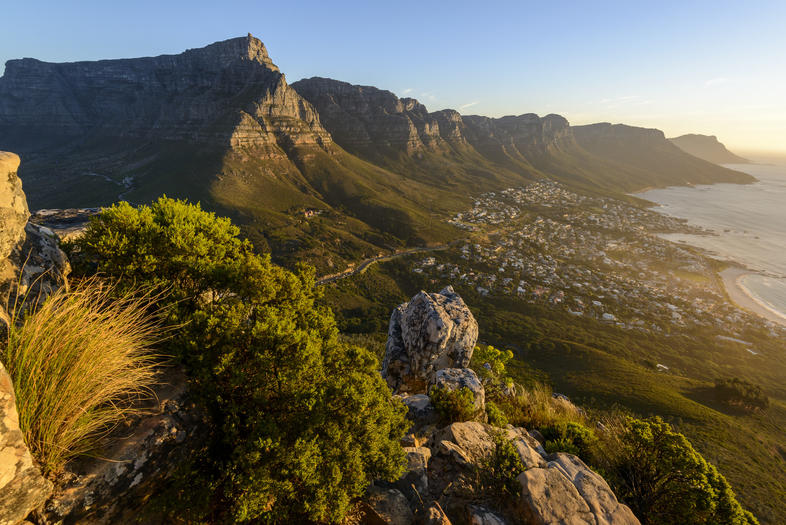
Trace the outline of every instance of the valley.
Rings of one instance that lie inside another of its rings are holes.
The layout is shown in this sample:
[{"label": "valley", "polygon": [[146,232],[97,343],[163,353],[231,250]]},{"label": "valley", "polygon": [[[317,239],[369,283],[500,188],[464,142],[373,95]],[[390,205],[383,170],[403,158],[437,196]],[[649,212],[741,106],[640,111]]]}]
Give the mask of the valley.
[{"label": "valley", "polygon": [[[383,319],[392,306],[418,292],[452,285],[475,311],[486,343],[515,350],[518,381],[544,380],[597,414],[631,411],[638,415],[661,414],[685,434],[730,478],[740,497],[764,523],[779,523],[785,516],[777,502],[786,492],[781,480],[786,471],[781,429],[786,423],[786,391],[783,386],[786,328],[739,309],[730,302],[717,272],[726,266],[695,249],[660,239],[660,233],[681,232],[709,234],[677,220],[613,198],[583,195],[549,180],[521,187],[476,195],[471,206],[446,220],[464,232],[465,238],[438,252],[412,255],[380,264],[359,275],[326,285],[326,303],[335,309],[342,330],[381,349],[388,329]],[[768,411],[749,413],[729,411],[715,400],[711,389],[716,378],[739,377],[762,386],[773,401]],[[764,473],[751,465],[767,462],[773,468]]]}]

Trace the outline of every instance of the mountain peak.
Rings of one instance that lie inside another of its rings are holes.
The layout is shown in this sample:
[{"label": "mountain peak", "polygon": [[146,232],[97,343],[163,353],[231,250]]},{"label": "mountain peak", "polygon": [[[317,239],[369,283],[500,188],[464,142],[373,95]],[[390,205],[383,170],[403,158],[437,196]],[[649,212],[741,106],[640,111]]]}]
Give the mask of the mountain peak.
[{"label": "mountain peak", "polygon": [[220,61],[230,61],[238,59],[258,62],[275,71],[279,71],[278,67],[273,63],[269,56],[266,48],[263,42],[248,32],[247,36],[234,38],[214,43],[202,48],[190,49],[185,54],[197,54],[202,55],[209,54]]}]

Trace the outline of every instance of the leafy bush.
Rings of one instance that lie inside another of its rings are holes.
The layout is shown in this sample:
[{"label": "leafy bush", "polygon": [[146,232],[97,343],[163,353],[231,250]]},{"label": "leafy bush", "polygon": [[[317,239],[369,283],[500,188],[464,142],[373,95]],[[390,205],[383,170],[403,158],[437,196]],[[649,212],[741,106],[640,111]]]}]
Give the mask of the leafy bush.
[{"label": "leafy bush", "polygon": [[268,255],[256,255],[250,243],[239,239],[236,226],[185,202],[162,198],[151,206],[132,207],[124,203],[106,209],[90,223],[87,232],[70,246],[77,271],[98,271],[136,283],[144,283],[168,289],[173,319],[183,326],[168,344],[180,355],[193,381],[192,391],[199,396],[212,418],[210,447],[194,460],[179,489],[173,491],[179,501],[167,508],[172,515],[191,509],[189,519],[195,522],[208,516],[215,522],[260,522],[341,521],[352,499],[362,494],[373,479],[397,479],[403,468],[403,453],[399,441],[407,427],[404,405],[393,400],[379,373],[377,359],[366,349],[341,342],[331,310],[317,305],[313,269],[302,267],[294,274],[271,263]]},{"label": "leafy bush", "polygon": [[578,422],[569,421],[546,427],[542,427],[540,430],[546,441],[544,447],[548,453],[559,452],[567,452],[581,457],[587,460],[593,456],[598,440],[593,430]]},{"label": "leafy bush", "polygon": [[474,394],[469,388],[465,387],[455,390],[451,390],[444,388],[432,387],[429,393],[429,396],[442,422],[446,423],[469,421],[475,418]]},{"label": "leafy bush", "polygon": [[526,469],[513,443],[501,435],[493,435],[495,447],[491,455],[483,462],[483,474],[482,479],[487,490],[498,496],[502,496],[502,500],[512,501],[520,494],[521,487],[516,478]]},{"label": "leafy bush", "polygon": [[753,410],[766,409],[769,405],[769,399],[763,392],[760,386],[738,378],[733,378],[729,379],[718,379],[715,383],[715,393],[718,400],[729,405],[735,406],[739,406],[748,410]]},{"label": "leafy bush", "polygon": [[482,380],[500,381],[506,377],[505,364],[513,358],[513,353],[509,350],[500,350],[490,345],[477,345],[474,350],[471,361],[470,366]]},{"label": "leafy bush", "polygon": [[673,431],[670,425],[657,417],[644,420],[628,417],[613,425],[609,425],[602,437],[604,454],[598,458],[599,465],[607,475],[617,494],[633,511],[643,524],[676,525],[710,524],[715,525],[753,525],[759,523],[754,516],[742,508],[725,478],[695,450],[685,436]]},{"label": "leafy bush", "polygon": [[504,412],[492,401],[488,401],[486,404],[486,411],[488,423],[494,426],[500,427],[504,427],[509,424],[506,416]]},{"label": "leafy bush", "polygon": [[149,313],[151,297],[147,296],[135,297],[126,293],[116,297],[115,290],[93,278],[77,286],[70,292],[60,288],[41,305],[30,310],[20,320],[17,309],[9,326],[7,348],[1,357],[12,379],[16,393],[20,427],[28,446],[45,473],[57,473],[70,458],[89,452],[121,421],[139,411],[132,404],[146,393],[154,379],[153,363],[148,348],[160,338],[159,319]]}]

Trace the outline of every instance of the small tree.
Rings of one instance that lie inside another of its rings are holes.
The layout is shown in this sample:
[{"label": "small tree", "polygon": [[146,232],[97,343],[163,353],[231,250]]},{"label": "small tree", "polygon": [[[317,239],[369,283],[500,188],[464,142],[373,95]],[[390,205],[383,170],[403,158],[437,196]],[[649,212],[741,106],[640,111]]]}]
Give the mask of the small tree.
[{"label": "small tree", "polygon": [[173,493],[186,501],[172,508],[175,513],[191,508],[195,522],[208,515],[213,522],[298,522],[306,520],[336,522],[342,519],[352,499],[361,495],[374,478],[396,479],[403,469],[403,453],[399,441],[407,427],[404,405],[393,400],[378,371],[377,358],[366,349],[341,343],[331,310],[318,306],[313,269],[303,267],[294,273],[272,264],[268,255],[257,255],[248,241],[238,239],[238,228],[192,204],[163,197],[151,206],[132,207],[124,202],[104,210],[70,248],[77,272],[97,271],[120,278],[122,282],[143,283],[166,288],[173,318],[181,327],[168,344],[186,366],[193,383],[192,391],[201,399],[211,417],[211,442],[203,457],[194,458],[194,471],[187,473],[187,487]]},{"label": "small tree", "polygon": [[668,423],[657,417],[645,420],[626,418],[615,431],[605,434],[604,454],[599,460],[600,465],[609,476],[617,494],[632,510],[644,525],[753,525],[759,523],[754,516],[742,508],[725,478],[694,449],[684,435],[674,432]]}]

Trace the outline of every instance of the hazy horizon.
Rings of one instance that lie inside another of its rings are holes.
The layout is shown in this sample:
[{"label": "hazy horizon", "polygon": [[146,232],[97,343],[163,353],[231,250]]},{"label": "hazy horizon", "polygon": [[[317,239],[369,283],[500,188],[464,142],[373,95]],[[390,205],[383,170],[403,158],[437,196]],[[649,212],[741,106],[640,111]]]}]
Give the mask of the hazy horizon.
[{"label": "hazy horizon", "polygon": [[125,6],[88,1],[75,8],[48,1],[34,6],[21,4],[5,6],[7,24],[0,36],[0,62],[25,57],[57,62],[173,54],[251,32],[265,43],[271,56],[290,82],[306,77],[323,76],[358,84],[371,85],[420,100],[431,111],[448,108],[494,117],[526,113],[563,115],[574,125],[609,122],[662,129],[668,138],[689,133],[714,135],[734,152],[743,155],[778,153],[786,155],[786,107],[781,103],[786,74],[774,65],[785,62],[786,38],[781,29],[786,17],[786,4],[763,1],[751,6],[730,2],[663,3],[655,7],[616,2],[577,6],[569,3],[550,5],[499,2],[479,9],[475,3],[458,2],[449,9],[429,3],[400,2],[394,11],[389,6],[347,2],[337,6],[305,1],[293,8],[247,1],[216,4],[205,2],[170,2],[165,5],[144,1]]}]

